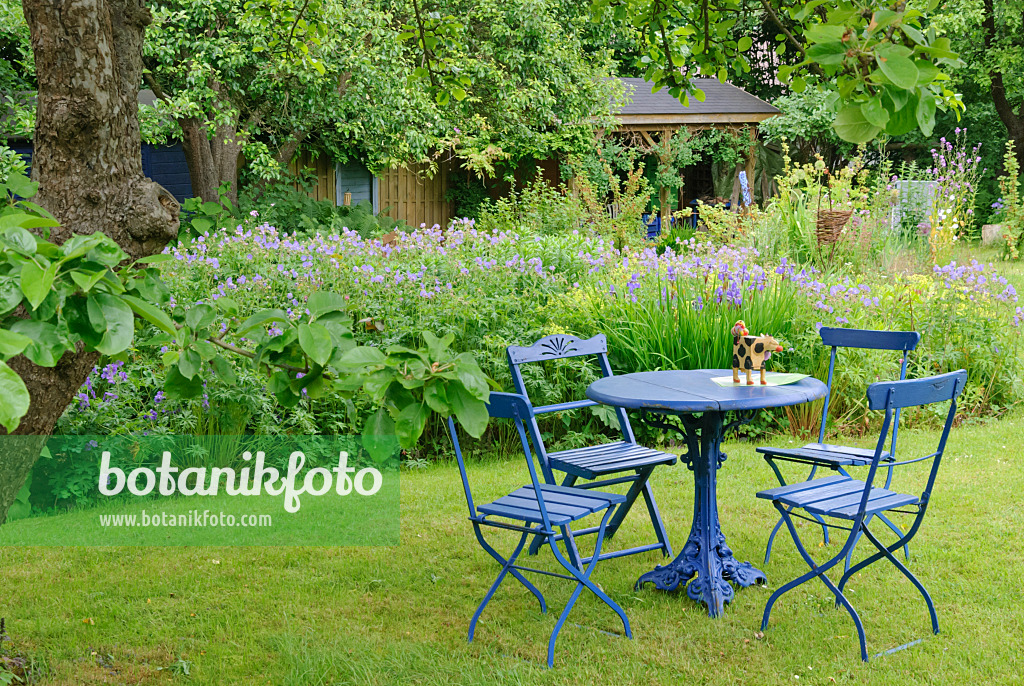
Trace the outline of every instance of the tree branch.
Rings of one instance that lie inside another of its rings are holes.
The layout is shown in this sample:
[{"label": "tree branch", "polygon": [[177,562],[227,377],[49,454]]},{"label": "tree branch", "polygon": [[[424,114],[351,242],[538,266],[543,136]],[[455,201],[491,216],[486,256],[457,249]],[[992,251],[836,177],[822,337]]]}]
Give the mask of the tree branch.
[{"label": "tree branch", "polygon": [[787,37],[787,41],[791,44],[805,57],[806,51],[803,45],[788,28],[784,25],[779,16],[768,0],[760,0],[762,6],[773,22],[781,31]]}]

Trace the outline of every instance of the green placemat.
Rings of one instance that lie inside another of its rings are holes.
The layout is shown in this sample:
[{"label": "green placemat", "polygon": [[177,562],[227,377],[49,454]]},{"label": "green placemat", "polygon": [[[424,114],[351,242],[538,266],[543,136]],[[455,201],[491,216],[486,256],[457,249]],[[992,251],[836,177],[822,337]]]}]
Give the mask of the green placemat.
[{"label": "green placemat", "polygon": [[[793,373],[776,373],[768,372],[765,377],[768,386],[777,386],[793,384],[809,376],[805,374]],[[746,385],[746,380],[745,373],[741,372],[739,376],[741,380],[739,384],[734,383],[732,376],[713,377],[712,381],[722,387],[730,387],[740,385]],[[752,372],[752,377],[755,381],[755,385],[760,385],[759,378],[759,372]]]}]

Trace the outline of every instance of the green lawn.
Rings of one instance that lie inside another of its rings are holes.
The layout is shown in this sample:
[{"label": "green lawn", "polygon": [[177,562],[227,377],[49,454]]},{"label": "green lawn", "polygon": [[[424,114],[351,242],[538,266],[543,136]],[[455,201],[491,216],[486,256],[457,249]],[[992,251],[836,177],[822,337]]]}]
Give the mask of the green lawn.
[{"label": "green lawn", "polygon": [[[402,475],[402,546],[394,548],[89,548],[0,550],[0,610],[16,647],[49,665],[45,684],[153,683],[240,684],[794,684],[1013,684],[1022,682],[1024,545],[1020,536],[1024,475],[1016,452],[1024,429],[1024,415],[997,422],[959,428],[953,433],[929,517],[914,544],[912,568],[932,591],[944,632],[931,636],[924,604],[912,586],[884,562],[860,573],[849,591],[865,622],[871,654],[923,637],[921,645],[861,664],[852,623],[819,583],[798,589],[779,603],[763,640],[756,635],[768,589],[754,587],[739,591],[724,617],[714,620],[684,595],[631,590],[635,578],[661,560],[654,553],[600,564],[594,578],[627,610],[636,636],[632,641],[596,630],[619,631],[613,612],[585,594],[558,640],[555,670],[545,669],[546,639],[571,588],[569,582],[541,577],[538,582],[554,610],[545,617],[525,590],[513,583],[503,586],[484,615],[473,645],[464,641],[469,617],[497,571],[492,560],[477,547],[467,523],[457,470],[449,464]],[[747,444],[730,444],[720,486],[722,524],[738,557],[758,562],[774,518],[769,504],[754,499],[754,491],[772,484],[770,471]],[[654,484],[675,547],[683,544],[692,503],[692,478],[684,466],[658,471]],[[472,465],[481,500],[524,481],[521,459]],[[790,542],[781,538],[774,559],[765,569],[774,587],[805,570]],[[931,451],[934,433],[907,431],[901,440],[904,451]],[[614,546],[635,543],[647,534],[639,517],[632,517]],[[549,552],[537,564],[554,569]]]}]

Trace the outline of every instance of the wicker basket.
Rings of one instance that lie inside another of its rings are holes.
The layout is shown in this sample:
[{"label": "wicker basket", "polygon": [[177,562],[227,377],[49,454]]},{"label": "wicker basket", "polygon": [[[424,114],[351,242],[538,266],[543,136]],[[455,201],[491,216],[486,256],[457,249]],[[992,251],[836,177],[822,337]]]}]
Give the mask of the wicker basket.
[{"label": "wicker basket", "polygon": [[833,244],[837,242],[844,228],[852,215],[852,211],[848,210],[833,210],[818,210],[816,222],[816,236],[819,244]]}]

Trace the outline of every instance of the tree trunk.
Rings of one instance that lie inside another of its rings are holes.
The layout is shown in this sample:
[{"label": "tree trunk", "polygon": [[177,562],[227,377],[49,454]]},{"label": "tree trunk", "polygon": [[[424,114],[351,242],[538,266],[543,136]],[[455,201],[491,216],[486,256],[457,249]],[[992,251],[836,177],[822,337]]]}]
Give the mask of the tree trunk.
[{"label": "tree trunk", "polygon": [[[1007,129],[1008,137],[1014,141],[1018,164],[1024,169],[1024,105],[1015,112],[1006,94],[1003,72],[997,66],[989,72],[993,102],[996,112]],[[995,50],[995,15],[994,0],[984,0],[982,25],[985,47],[990,52]]]},{"label": "tree trunk", "polygon": [[[51,232],[51,240],[61,243],[74,233],[85,234],[101,231],[114,238],[129,255],[136,258],[156,253],[177,235],[179,207],[172,194],[143,175],[137,101],[142,69],[141,43],[152,16],[142,0],[23,0],[24,15],[30,30],[38,82],[38,98],[32,171],[40,185],[37,199],[62,225]],[[39,441],[27,440],[16,449],[0,451],[0,524],[5,520],[8,511],[38,455],[38,449],[93,368],[96,353],[66,353],[54,368],[39,367],[20,356],[9,363],[24,379],[31,397],[31,407],[14,434],[40,436]]]},{"label": "tree trunk", "polygon": [[237,126],[225,124],[217,127],[214,137],[210,139],[204,122],[196,118],[186,118],[177,120],[183,133],[183,149],[189,170],[193,194],[205,201],[220,202],[220,185],[227,184],[226,196],[232,203],[237,204],[237,187],[240,151],[241,147],[237,141]]},{"label": "tree trunk", "polygon": [[219,202],[219,180],[205,126],[196,118],[178,119],[183,135],[182,145],[190,175],[192,194],[204,201]]}]

